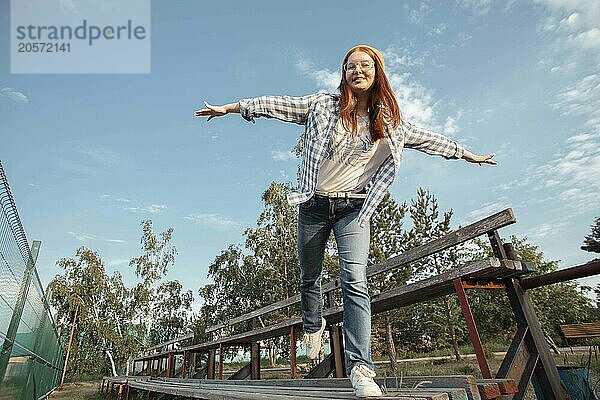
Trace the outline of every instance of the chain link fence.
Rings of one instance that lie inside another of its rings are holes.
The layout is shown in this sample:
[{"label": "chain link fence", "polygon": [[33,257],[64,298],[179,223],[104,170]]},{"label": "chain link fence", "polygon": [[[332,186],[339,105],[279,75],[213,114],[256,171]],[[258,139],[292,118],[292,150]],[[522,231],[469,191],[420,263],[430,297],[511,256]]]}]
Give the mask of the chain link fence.
[{"label": "chain link fence", "polygon": [[9,399],[27,400],[45,398],[59,383],[64,363],[64,352],[35,265],[40,245],[40,241],[34,241],[30,247],[20,220],[5,172],[0,161],[0,344],[0,400]]}]

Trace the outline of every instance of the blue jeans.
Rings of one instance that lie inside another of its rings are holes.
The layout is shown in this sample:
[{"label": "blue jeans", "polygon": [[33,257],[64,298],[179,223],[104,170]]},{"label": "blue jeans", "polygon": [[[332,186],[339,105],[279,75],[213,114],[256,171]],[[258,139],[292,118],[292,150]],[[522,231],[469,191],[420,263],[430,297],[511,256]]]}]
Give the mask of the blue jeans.
[{"label": "blue jeans", "polygon": [[303,325],[305,332],[313,333],[320,329],[322,313],[321,278],[322,266],[326,244],[332,228],[337,245],[340,267],[340,279],[343,298],[343,324],[345,343],[345,353],[346,373],[348,374],[354,366],[362,364],[374,370],[371,355],[371,312],[366,275],[366,267],[369,251],[370,233],[369,226],[361,228],[358,223],[358,214],[365,199],[332,199],[314,194],[312,198],[299,206],[298,236],[298,244],[300,271],[300,288]]}]

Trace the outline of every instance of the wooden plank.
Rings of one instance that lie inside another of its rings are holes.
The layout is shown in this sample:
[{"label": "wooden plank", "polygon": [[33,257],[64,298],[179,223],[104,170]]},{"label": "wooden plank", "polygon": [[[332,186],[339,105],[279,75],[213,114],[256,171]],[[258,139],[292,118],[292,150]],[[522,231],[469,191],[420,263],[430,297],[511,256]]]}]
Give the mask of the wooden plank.
[{"label": "wooden plank", "polygon": [[[207,385],[203,386],[193,385],[163,383],[154,382],[131,382],[129,387],[159,393],[211,400],[236,400],[241,399],[264,400],[299,399],[323,400],[328,399],[357,399],[351,390],[335,389],[309,391],[305,388],[300,392],[291,388],[263,388],[255,386],[247,387],[242,386],[228,387],[224,385]],[[411,391],[399,390],[394,390],[378,399],[413,400],[449,400],[448,393],[434,392],[416,389]]]},{"label": "wooden plank", "polygon": [[260,351],[260,342],[255,342],[251,344],[251,379],[260,379],[261,374],[260,357],[261,356]]},{"label": "wooden plank", "polygon": [[[545,400],[561,400],[567,398],[567,394],[563,386],[553,357],[550,353],[543,331],[532,304],[527,294],[522,288],[518,280],[510,278],[507,282],[507,293],[511,307],[516,318],[518,326],[525,326],[529,329],[525,337],[525,343],[531,356],[528,362],[528,367],[535,362],[534,373],[539,383],[539,387]],[[514,397],[519,397],[521,392]],[[518,388],[521,389],[521,383]]]},{"label": "wooden plank", "polygon": [[600,323],[595,322],[593,323],[570,324],[560,325],[560,328],[563,334],[567,339],[578,338],[583,338],[600,337]]},{"label": "wooden plank", "polygon": [[[402,388],[405,389],[422,388],[427,390],[452,388],[464,391],[468,400],[481,400],[475,378],[469,375],[454,375],[452,376],[416,376],[394,377],[376,377],[375,380],[380,386],[390,389]],[[272,379],[257,381],[223,381],[197,380],[199,379],[189,380],[171,379],[171,381],[188,382],[205,385],[216,384],[221,384],[249,386],[261,386],[299,387],[301,391],[307,388],[344,388],[351,389],[351,384],[348,378],[322,378],[320,379],[303,379],[299,380],[289,379]]]},{"label": "wooden plank", "polygon": [[[277,386],[269,385],[236,385],[234,389],[238,393],[247,393],[252,394],[256,393],[265,394],[285,395],[294,398],[309,398],[322,397],[326,395],[332,398],[343,399],[356,399],[353,388],[334,388],[312,387]],[[435,400],[449,399],[448,391],[459,395],[462,389],[424,389],[420,388],[412,389],[407,388],[405,389],[389,389],[388,395],[397,394],[411,398],[425,398]],[[212,390],[233,390],[231,385],[222,385],[218,383],[213,383],[200,386],[189,385],[192,387],[210,388]],[[179,384],[183,386],[186,384]]]},{"label": "wooden plank", "polygon": [[228,380],[243,380],[250,376],[252,369],[252,364],[248,363],[232,375],[231,376],[226,379]]},{"label": "wooden plank", "polygon": [[333,371],[335,367],[334,353],[331,353],[325,357],[319,364],[312,368],[309,372],[305,377],[305,379],[320,378],[325,378],[329,376]]},{"label": "wooden plank", "polygon": [[511,394],[518,393],[519,389],[514,379],[477,379],[477,385],[484,383],[489,382],[497,384],[501,395],[506,395]]},{"label": "wooden plank", "polygon": [[482,400],[496,399],[496,398],[500,397],[501,393],[497,383],[488,381],[486,382],[476,383]]},{"label": "wooden plank", "polygon": [[166,341],[154,346],[148,348],[143,352],[147,352],[152,350],[159,349],[163,347],[183,341],[188,340],[194,339],[194,333],[189,333],[184,335],[183,335],[173,339]]},{"label": "wooden plank", "polygon": [[[383,262],[370,266],[367,270],[367,277],[371,277],[379,274],[399,267],[435,253],[442,251],[480,236],[494,230],[513,224],[516,220],[512,209],[509,208],[436,239],[430,241],[422,245],[407,251],[398,256],[389,259]],[[228,326],[231,326],[300,302],[300,295],[296,295],[291,297],[232,319],[224,323],[214,325],[207,328],[206,332],[210,333]],[[340,287],[339,279],[336,281],[323,285],[322,290],[323,294]]]}]

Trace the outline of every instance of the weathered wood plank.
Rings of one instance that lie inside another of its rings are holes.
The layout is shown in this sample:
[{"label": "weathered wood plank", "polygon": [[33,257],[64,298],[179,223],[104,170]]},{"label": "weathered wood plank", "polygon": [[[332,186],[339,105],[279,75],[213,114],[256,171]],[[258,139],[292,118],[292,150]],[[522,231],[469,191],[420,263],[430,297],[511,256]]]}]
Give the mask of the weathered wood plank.
[{"label": "weathered wood plank", "polygon": [[497,383],[493,382],[478,382],[477,385],[482,400],[496,399],[501,395],[500,390]]},{"label": "weathered wood plank", "polygon": [[[511,208],[502,211],[436,239],[391,258],[383,262],[370,266],[367,270],[367,277],[371,277],[444,250],[480,236],[513,223],[517,221]],[[238,317],[233,318],[225,323],[217,324],[207,328],[206,332],[211,332],[246,321],[259,316],[264,315],[300,302],[300,296],[296,295],[291,297],[245,314]],[[323,285],[322,290],[324,294],[341,286],[338,279],[336,281]]]},{"label": "weathered wood plank", "polygon": [[[459,399],[466,398],[470,400],[480,400],[480,397],[475,378],[469,375],[455,375],[450,376],[416,376],[394,377],[376,377],[375,380],[380,386],[385,387],[389,390],[400,388],[409,390],[418,387],[425,390],[453,388],[449,395],[454,394]],[[351,390],[351,384],[349,378],[291,379],[272,379],[256,381],[231,381],[193,380],[184,380],[173,378],[169,381],[206,385],[223,384],[238,386],[244,386],[261,387],[265,386],[296,387],[300,390],[307,388],[319,388],[323,389],[340,388],[345,388]],[[461,397],[456,390],[460,390],[464,391],[466,397]]]},{"label": "weathered wood plank", "polygon": [[248,363],[232,375],[227,378],[227,380],[243,380],[250,376],[251,374],[252,368],[252,364]]},{"label": "weathered wood plank", "polygon": [[[197,385],[181,383],[154,382],[139,382],[135,381],[129,383],[130,387],[157,393],[184,396],[201,399],[216,400],[235,400],[242,399],[265,400],[294,399],[309,399],[313,400],[336,399],[356,399],[351,389],[322,389],[308,390],[304,388],[300,391],[292,387],[268,387],[235,385],[237,386],[215,384],[207,385]],[[412,400],[448,400],[450,395],[441,391],[429,391],[425,389],[403,390],[393,389],[379,399]]]},{"label": "weathered wood plank", "polygon": [[504,395],[518,393],[519,390],[516,382],[512,379],[478,379],[477,382],[478,385],[485,383],[497,383],[501,395]]},{"label": "weathered wood plank", "polygon": [[579,338],[583,338],[600,337],[600,323],[592,323],[570,324],[560,325],[560,328],[563,334],[567,339]]},{"label": "weathered wood plank", "polygon": [[325,378],[329,376],[333,371],[335,367],[334,353],[331,353],[325,357],[319,364],[312,368],[306,376],[305,379],[320,378]]}]

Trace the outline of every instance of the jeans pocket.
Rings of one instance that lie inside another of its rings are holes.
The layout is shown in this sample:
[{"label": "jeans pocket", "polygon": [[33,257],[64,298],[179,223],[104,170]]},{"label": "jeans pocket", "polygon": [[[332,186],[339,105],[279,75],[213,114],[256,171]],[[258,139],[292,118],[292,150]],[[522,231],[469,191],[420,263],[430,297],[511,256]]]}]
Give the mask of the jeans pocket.
[{"label": "jeans pocket", "polygon": [[315,204],[315,196],[312,196],[311,198],[304,202],[299,204],[299,208],[303,210],[308,210],[314,206]]}]

